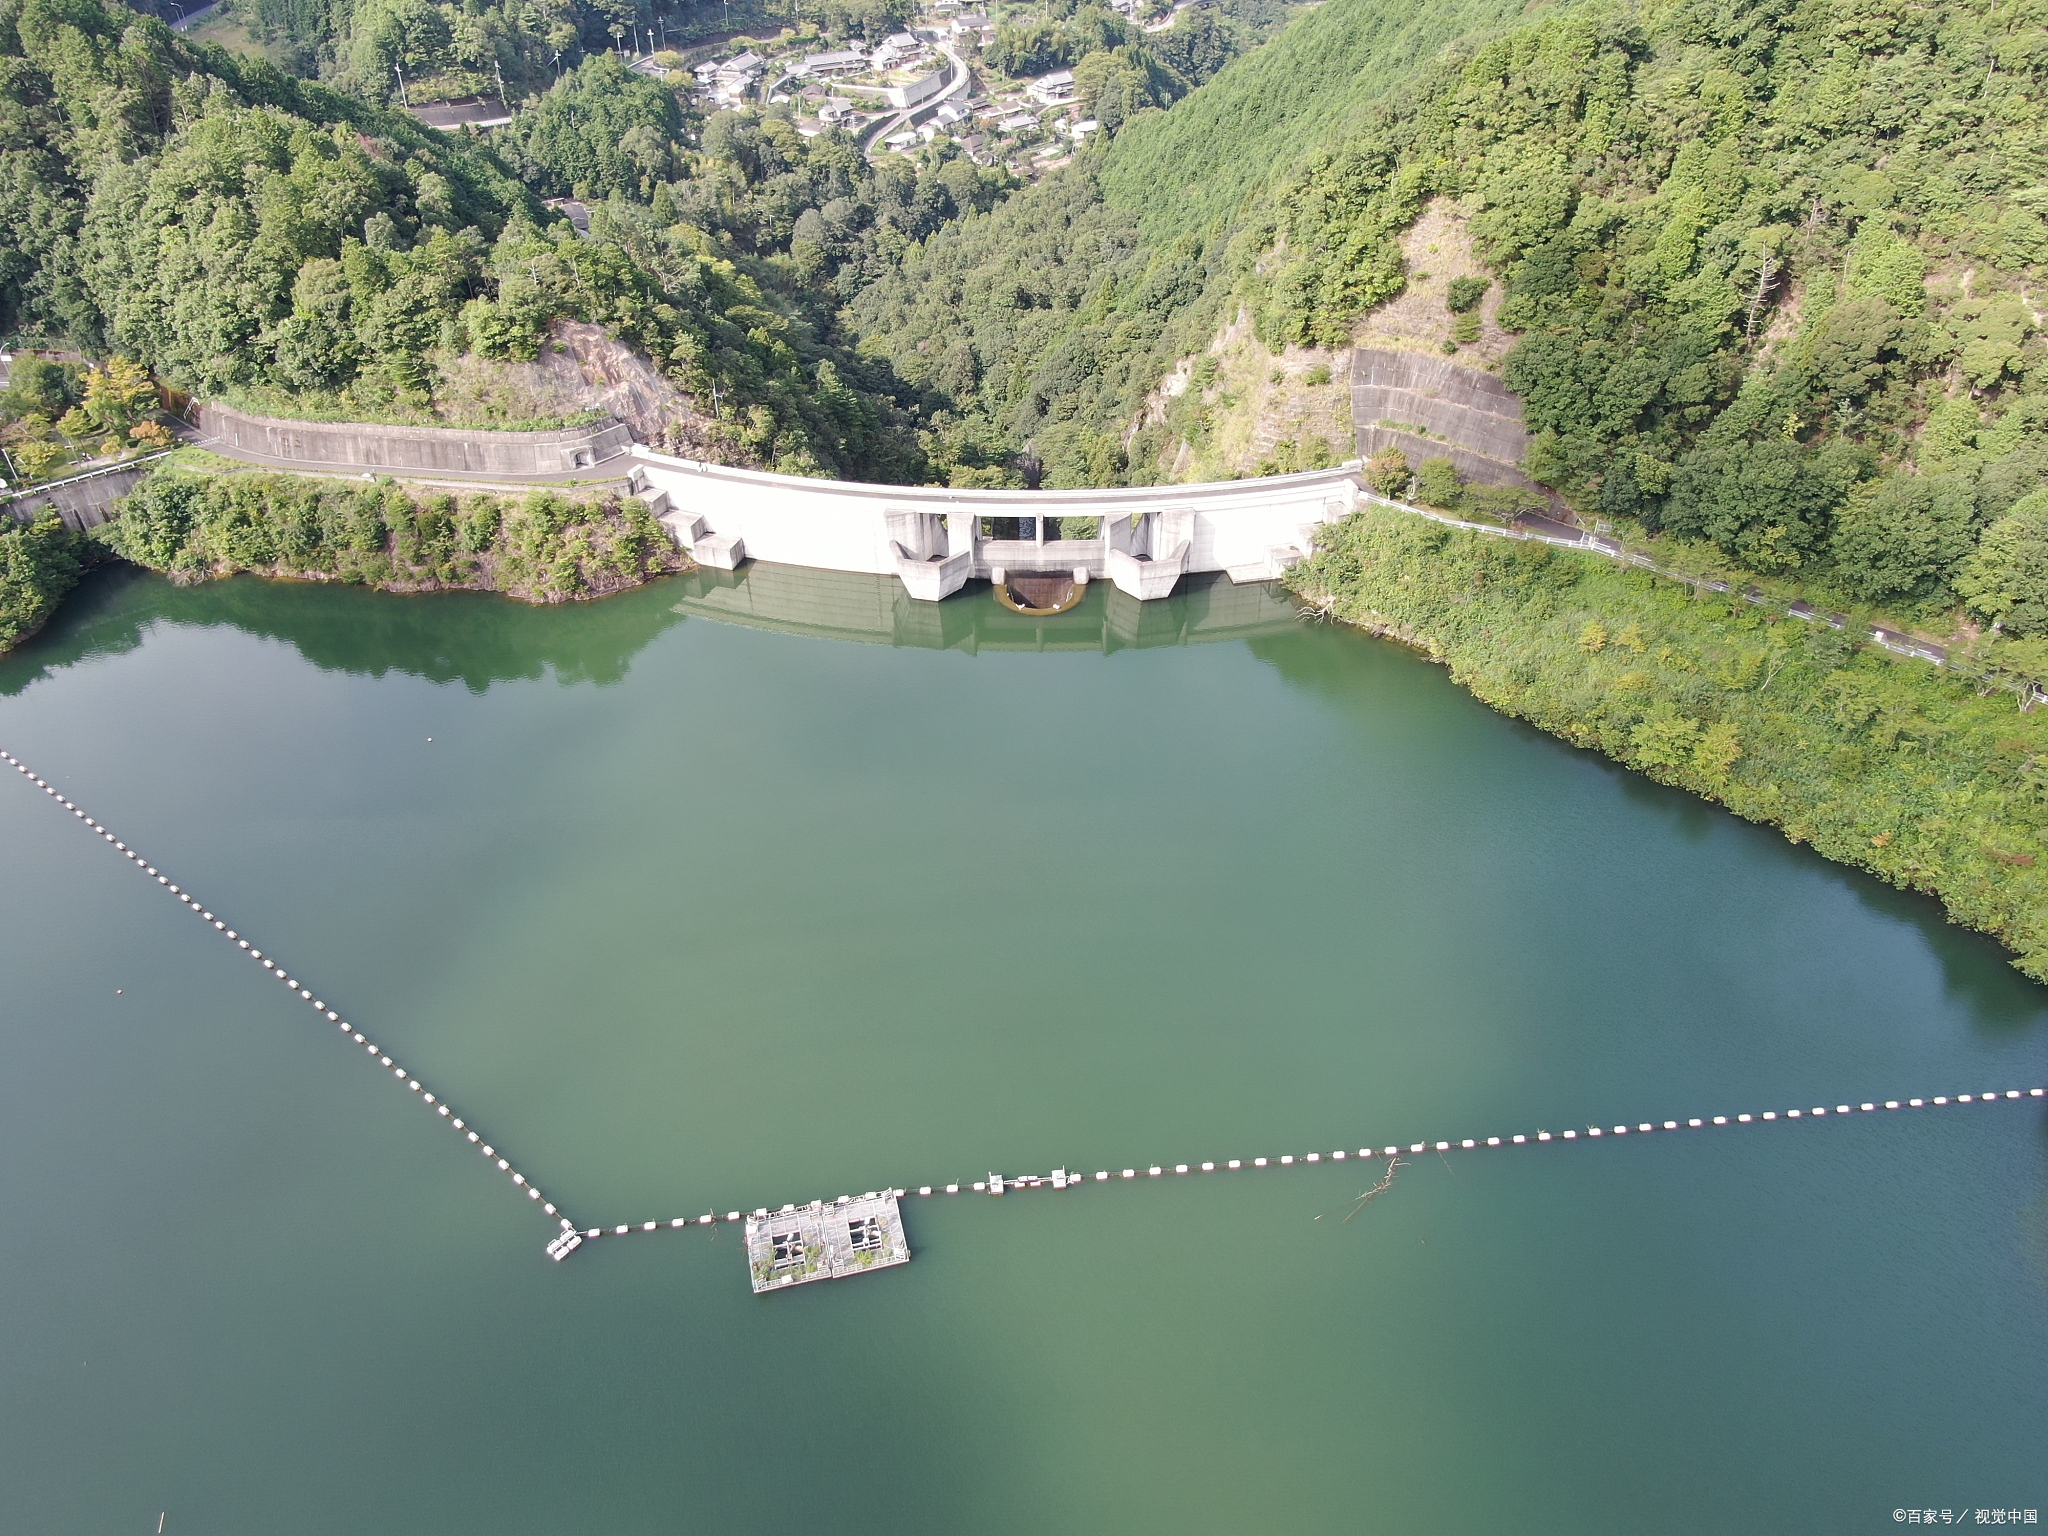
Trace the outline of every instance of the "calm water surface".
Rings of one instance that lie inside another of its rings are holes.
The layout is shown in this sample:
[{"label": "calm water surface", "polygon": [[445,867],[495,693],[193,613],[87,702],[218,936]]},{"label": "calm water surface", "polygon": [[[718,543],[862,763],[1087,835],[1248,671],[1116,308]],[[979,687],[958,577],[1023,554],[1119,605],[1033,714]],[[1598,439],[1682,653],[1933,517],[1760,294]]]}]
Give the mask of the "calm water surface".
[{"label": "calm water surface", "polygon": [[[97,576],[46,636],[0,666],[0,739],[393,1047],[585,1223],[610,1223],[1027,1170],[1173,1163],[2048,1081],[2048,996],[1932,908],[1494,715],[1403,650],[1291,619],[1271,593],[1214,588],[1141,610],[1097,588],[1076,612],[1036,625],[978,596],[917,610],[880,584],[761,570],[743,582],[682,578],[603,604],[540,612],[487,598],[404,599],[237,581],[184,591],[129,573]],[[0,781],[0,1193],[0,1529],[28,1533],[204,1532],[1593,1532],[1890,1529],[1895,1508],[2048,1507],[2048,1142],[2037,1104],[1423,1159],[1350,1223],[1337,1218],[1371,1173],[1344,1165],[1013,1198],[909,1201],[909,1267],[755,1299],[732,1231],[637,1237],[546,1263],[546,1222],[437,1122],[14,775]]]}]

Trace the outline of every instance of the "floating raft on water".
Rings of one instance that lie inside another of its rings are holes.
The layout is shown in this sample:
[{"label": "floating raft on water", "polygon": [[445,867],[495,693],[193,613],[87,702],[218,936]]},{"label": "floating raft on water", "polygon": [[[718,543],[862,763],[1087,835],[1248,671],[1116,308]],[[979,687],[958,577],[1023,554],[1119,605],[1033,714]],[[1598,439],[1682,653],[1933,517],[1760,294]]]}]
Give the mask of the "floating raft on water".
[{"label": "floating raft on water", "polygon": [[908,1262],[910,1255],[894,1190],[802,1206],[785,1205],[779,1213],[757,1213],[745,1218],[745,1242],[753,1289],[756,1294],[817,1280],[835,1279]]}]

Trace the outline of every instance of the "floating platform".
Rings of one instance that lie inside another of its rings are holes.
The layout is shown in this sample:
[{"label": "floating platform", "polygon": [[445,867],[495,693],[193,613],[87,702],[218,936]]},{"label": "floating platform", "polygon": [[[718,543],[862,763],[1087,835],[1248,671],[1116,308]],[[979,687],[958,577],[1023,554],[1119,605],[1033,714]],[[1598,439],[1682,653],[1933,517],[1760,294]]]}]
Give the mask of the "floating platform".
[{"label": "floating platform", "polygon": [[778,1214],[757,1213],[745,1219],[745,1243],[753,1290],[757,1294],[817,1280],[836,1279],[909,1262],[910,1254],[894,1190],[802,1206],[785,1206]]}]

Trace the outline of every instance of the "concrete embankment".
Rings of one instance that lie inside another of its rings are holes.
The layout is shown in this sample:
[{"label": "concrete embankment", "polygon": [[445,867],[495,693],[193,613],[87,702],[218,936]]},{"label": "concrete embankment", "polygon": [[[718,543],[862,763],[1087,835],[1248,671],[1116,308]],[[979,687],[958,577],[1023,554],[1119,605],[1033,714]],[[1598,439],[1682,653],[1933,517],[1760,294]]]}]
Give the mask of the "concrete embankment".
[{"label": "concrete embankment", "polygon": [[633,439],[625,424],[612,418],[577,428],[535,432],[489,431],[292,420],[253,415],[209,402],[197,408],[200,447],[268,466],[292,469],[332,469],[394,474],[417,472],[514,481],[585,478],[630,451]]},{"label": "concrete embankment", "polygon": [[78,532],[103,524],[112,514],[114,502],[132,490],[166,455],[160,454],[62,479],[17,494],[0,506],[17,518],[27,522],[46,508],[56,510],[66,525]]},{"label": "concrete embankment", "polygon": [[1351,377],[1352,405],[1358,454],[1363,458],[1398,450],[1415,466],[1430,458],[1449,458],[1468,482],[1543,490],[1520,468],[1529,444],[1520,400],[1499,379],[1482,370],[1402,349],[1354,348]]}]

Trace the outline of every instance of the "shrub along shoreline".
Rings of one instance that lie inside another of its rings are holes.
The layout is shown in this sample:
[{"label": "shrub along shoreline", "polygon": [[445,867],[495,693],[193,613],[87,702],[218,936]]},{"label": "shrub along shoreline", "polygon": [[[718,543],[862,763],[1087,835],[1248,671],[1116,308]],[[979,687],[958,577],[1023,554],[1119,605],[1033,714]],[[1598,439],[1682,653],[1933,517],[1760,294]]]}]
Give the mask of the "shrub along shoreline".
[{"label": "shrub along shoreline", "polygon": [[352,582],[394,592],[485,590],[540,604],[606,596],[689,565],[643,502],[606,492],[578,497],[542,489],[514,499],[490,493],[425,495],[397,483],[356,484],[283,474],[201,474],[168,468],[149,477],[118,502],[115,516],[90,536],[122,558],[188,582],[248,571],[274,577]]},{"label": "shrub along shoreline", "polygon": [[37,632],[90,565],[111,555],[190,583],[245,572],[274,578],[355,583],[390,592],[490,591],[535,604],[608,597],[692,564],[639,499],[539,490],[521,496],[428,494],[394,483],[365,484],[268,473],[199,473],[168,466],[155,472],[116,504],[115,517],[84,535],[70,532],[52,512],[31,523],[0,526],[0,655]]},{"label": "shrub along shoreline", "polygon": [[1286,583],[1318,612],[1422,650],[1486,704],[1783,832],[1830,858],[1941,899],[1951,919],[1998,937],[2026,975],[2048,982],[2048,712],[2021,712],[2011,692],[1981,691],[1966,678],[1913,661],[1895,661],[1845,634],[1588,556],[1459,530],[1371,507],[1326,531],[1316,555],[1290,573]]},{"label": "shrub along shoreline", "polygon": [[85,539],[69,530],[54,511],[45,510],[30,521],[21,521],[0,509],[0,656],[37,632],[55,612],[63,597],[74,587],[95,553]]}]

